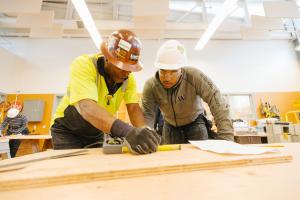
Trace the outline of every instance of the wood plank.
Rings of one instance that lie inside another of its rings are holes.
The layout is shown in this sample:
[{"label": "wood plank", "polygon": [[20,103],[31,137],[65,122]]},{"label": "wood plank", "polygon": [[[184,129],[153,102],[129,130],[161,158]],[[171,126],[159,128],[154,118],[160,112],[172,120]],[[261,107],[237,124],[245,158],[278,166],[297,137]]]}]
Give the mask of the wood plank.
[{"label": "wood plank", "polygon": [[260,144],[262,143],[261,138],[260,136],[234,136],[234,140],[236,143],[243,144]]},{"label": "wood plank", "polygon": [[52,187],[36,188],[22,190],[2,191],[0,195],[2,200],[19,200],[21,196],[23,200],[53,200],[58,199],[71,200],[94,199],[101,199],[124,200],[131,200],[135,199],[148,200],[165,200],[169,199],[176,200],[219,200],[223,199],[238,200],[299,200],[299,173],[296,174],[290,173],[298,171],[296,167],[290,163],[271,165],[264,165],[248,167],[221,169],[202,171],[196,171],[192,172],[140,177],[135,178],[98,181],[85,183],[62,185]]},{"label": "wood plank", "polygon": [[221,169],[195,171],[187,173],[177,173],[154,176],[148,176],[125,179],[106,180],[83,183],[60,185],[49,187],[37,188],[33,188],[21,190],[0,191],[0,199],[19,200],[21,196],[23,200],[51,200],[58,199],[71,200],[94,199],[115,199],[130,200],[134,199],[151,200],[167,200],[165,199],[180,200],[186,199],[193,200],[217,200],[230,198],[230,200],[258,200],[263,199],[280,200],[284,199],[293,200],[300,200],[299,188],[300,178],[300,143],[286,143],[283,152],[293,155],[293,162],[269,165],[260,165],[244,167]]},{"label": "wood plank", "polygon": [[52,159],[71,156],[77,155],[81,155],[82,153],[86,153],[87,150],[81,149],[77,150],[48,150],[47,152],[39,153],[35,154],[34,156],[30,155],[20,157],[4,161],[3,160],[0,164],[0,174],[2,170],[4,170],[9,167],[13,167],[26,164],[35,162],[48,159]]},{"label": "wood plank", "polygon": [[101,149],[93,149],[89,150],[89,154],[80,156],[57,159],[45,160],[38,162],[28,164],[21,169],[4,173],[0,173],[0,191],[51,186],[66,184],[87,182],[99,180],[109,180],[165,174],[188,172],[202,170],[220,169],[225,168],[266,164],[288,162],[292,160],[292,155],[281,153],[247,156],[237,156],[221,155],[208,152],[202,151],[190,145],[184,145],[181,151],[158,152],[153,154],[139,156],[130,154],[108,155],[104,155]]}]

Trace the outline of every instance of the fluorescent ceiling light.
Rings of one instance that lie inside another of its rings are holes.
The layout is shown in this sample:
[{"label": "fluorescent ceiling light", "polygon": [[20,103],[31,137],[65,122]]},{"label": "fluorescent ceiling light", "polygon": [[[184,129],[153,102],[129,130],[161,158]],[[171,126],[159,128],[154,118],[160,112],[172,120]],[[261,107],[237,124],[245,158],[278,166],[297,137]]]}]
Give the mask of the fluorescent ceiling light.
[{"label": "fluorescent ceiling light", "polygon": [[95,23],[93,19],[84,0],[71,0],[74,6],[82,20],[85,26],[98,50],[100,49],[100,45],[102,41],[101,35],[100,34],[96,27]]},{"label": "fluorescent ceiling light", "polygon": [[190,10],[198,4],[194,1],[169,1],[169,9],[172,10],[184,11],[188,11]]},{"label": "fluorescent ceiling light", "polygon": [[213,19],[206,30],[201,37],[197,44],[195,48],[197,50],[202,50],[206,44],[213,35],[217,29],[228,15],[235,9],[237,8],[237,1],[239,0],[226,0],[220,10]]}]

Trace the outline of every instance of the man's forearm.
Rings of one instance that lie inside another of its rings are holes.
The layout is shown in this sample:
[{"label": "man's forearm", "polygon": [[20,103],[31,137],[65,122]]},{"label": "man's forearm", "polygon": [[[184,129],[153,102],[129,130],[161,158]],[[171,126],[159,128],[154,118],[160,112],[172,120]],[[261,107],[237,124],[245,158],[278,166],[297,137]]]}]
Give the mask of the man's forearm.
[{"label": "man's forearm", "polygon": [[142,127],[146,126],[146,121],[145,123],[144,115],[138,103],[133,103],[135,104],[128,104],[126,105],[129,117],[131,122],[133,126],[138,127]]},{"label": "man's forearm", "polygon": [[83,118],[97,128],[105,133],[109,133],[111,130],[112,125],[116,118],[115,118],[108,112],[103,108],[98,105],[95,101],[89,99],[86,99],[79,101],[78,106],[79,104],[80,113]]},{"label": "man's forearm", "polygon": [[221,120],[217,125],[219,137],[222,139],[228,140],[232,140],[234,139],[233,128],[232,124],[230,120],[231,119],[223,119],[225,120]]},{"label": "man's forearm", "polygon": [[151,101],[146,101],[144,98],[142,101],[142,111],[144,116],[145,122],[148,126],[152,128],[154,127],[155,119],[155,107],[156,105]]}]

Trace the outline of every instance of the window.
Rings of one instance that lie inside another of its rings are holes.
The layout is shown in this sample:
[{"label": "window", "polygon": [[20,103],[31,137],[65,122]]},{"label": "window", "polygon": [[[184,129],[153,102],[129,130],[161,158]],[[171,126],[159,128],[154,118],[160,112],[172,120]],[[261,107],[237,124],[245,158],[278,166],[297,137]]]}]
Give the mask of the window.
[{"label": "window", "polygon": [[235,119],[252,120],[257,118],[256,116],[255,109],[252,98],[252,95],[250,94],[225,94],[222,96],[224,96],[230,106],[230,113],[231,119]]},{"label": "window", "polygon": [[53,108],[52,111],[52,115],[54,115],[55,111],[56,111],[57,107],[62,99],[64,95],[62,94],[56,94],[54,98]]}]

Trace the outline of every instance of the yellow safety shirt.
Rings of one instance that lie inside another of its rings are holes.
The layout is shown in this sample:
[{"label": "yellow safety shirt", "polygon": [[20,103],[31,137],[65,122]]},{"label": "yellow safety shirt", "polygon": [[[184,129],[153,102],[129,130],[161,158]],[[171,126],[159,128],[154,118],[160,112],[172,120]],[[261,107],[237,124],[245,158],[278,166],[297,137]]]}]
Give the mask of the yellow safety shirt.
[{"label": "yellow safety shirt", "polygon": [[72,62],[71,67],[71,71],[70,80],[68,85],[67,92],[64,96],[62,100],[59,104],[53,118],[52,125],[56,118],[64,117],[64,110],[70,105],[74,105],[78,102],[83,99],[91,99],[97,102],[100,106],[104,108],[113,115],[117,112],[123,99],[125,100],[125,104],[138,103],[138,99],[136,91],[136,82],[132,72],[128,78],[123,84],[113,95],[109,95],[109,91],[104,78],[103,75],[99,74],[96,67],[97,59],[103,55],[99,54],[91,55],[83,55],[78,57]]}]

